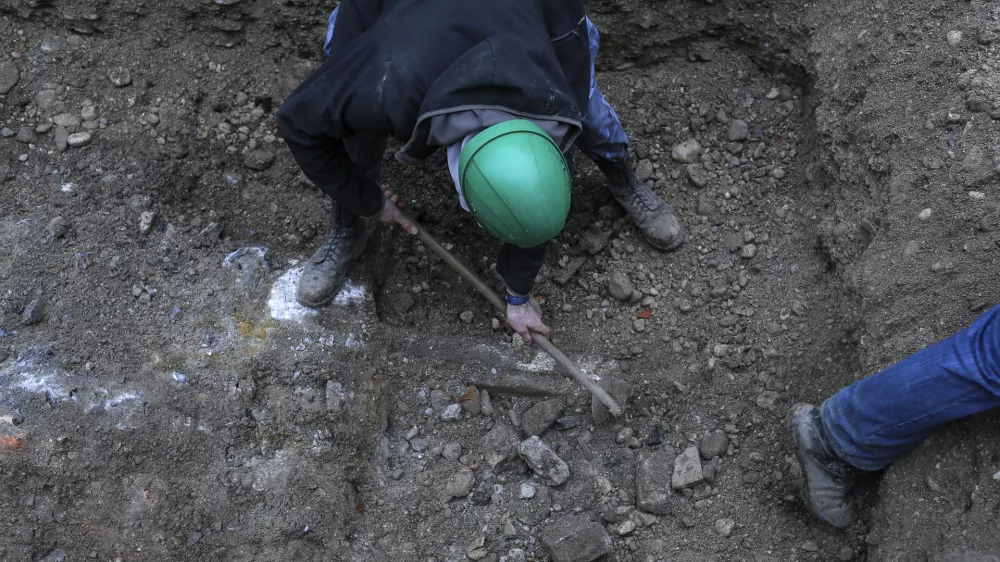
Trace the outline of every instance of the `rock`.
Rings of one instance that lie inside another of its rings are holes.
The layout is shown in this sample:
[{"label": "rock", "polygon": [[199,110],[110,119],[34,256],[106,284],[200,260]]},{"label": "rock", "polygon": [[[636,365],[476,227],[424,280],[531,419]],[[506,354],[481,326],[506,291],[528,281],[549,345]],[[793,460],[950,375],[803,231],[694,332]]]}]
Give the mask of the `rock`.
[{"label": "rock", "polygon": [[570,475],[569,467],[557,454],[536,435],[521,442],[517,447],[517,452],[535,473],[545,478],[550,485],[558,486],[566,482]]},{"label": "rock", "polygon": [[416,452],[422,452],[426,451],[429,445],[428,439],[424,438],[415,438],[410,440],[410,445],[412,449]]},{"label": "rock", "polygon": [[0,65],[0,95],[8,94],[17,84],[20,77],[18,68],[12,62],[2,62]]},{"label": "rock", "polygon": [[37,136],[35,132],[29,127],[21,127],[16,137],[16,141],[26,144],[33,144],[37,142]]},{"label": "rock", "polygon": [[44,54],[53,54],[59,51],[62,47],[62,43],[61,39],[57,37],[47,36],[42,41],[39,46],[39,50]]},{"label": "rock", "polygon": [[484,455],[486,461],[490,468],[495,468],[502,463],[512,459],[515,456],[520,439],[515,429],[511,426],[505,423],[497,423],[482,439],[480,443],[480,448]]},{"label": "rock", "polygon": [[801,546],[801,550],[808,552],[818,552],[820,549],[817,543],[813,541],[805,541]]},{"label": "rock", "polygon": [[537,403],[526,411],[524,413],[521,418],[521,426],[527,435],[532,436],[540,436],[558,419],[565,406],[565,401],[562,397],[544,401]]},{"label": "rock", "polygon": [[488,552],[485,546],[485,542],[486,538],[485,535],[479,534],[474,537],[467,550],[466,553],[470,560],[476,561],[481,560],[487,556]]},{"label": "rock", "polygon": [[468,386],[465,393],[459,400],[459,402],[464,410],[473,415],[479,415],[482,411],[482,396],[478,389],[474,386]]},{"label": "rock", "polygon": [[464,311],[459,315],[461,321],[466,324],[471,324],[473,320],[474,315],[473,315],[472,311]]},{"label": "rock", "polygon": [[76,148],[84,147],[90,144],[92,140],[92,135],[88,132],[81,132],[70,134],[67,139],[67,143],[69,147]]},{"label": "rock", "polygon": [[53,107],[58,100],[58,97],[56,91],[52,89],[45,89],[36,94],[35,102],[39,109],[47,110]]},{"label": "rock", "polygon": [[591,255],[595,255],[603,251],[608,245],[611,232],[602,232],[595,228],[589,228],[583,234],[579,243],[580,249]]},{"label": "rock", "polygon": [[158,217],[157,213],[154,211],[146,211],[140,214],[140,220],[139,229],[141,234],[148,234],[151,230]]},{"label": "rock", "polygon": [[749,130],[747,122],[740,119],[734,119],[730,121],[728,131],[728,140],[732,142],[737,142],[745,140],[748,136]]},{"label": "rock", "polygon": [[741,258],[746,259],[751,259],[755,257],[757,252],[756,244],[747,244],[742,247],[740,254]]},{"label": "rock", "polygon": [[40,298],[35,298],[23,310],[21,321],[23,325],[27,326],[37,324],[44,320],[44,306]]},{"label": "rock", "polygon": [[466,467],[461,467],[456,473],[451,476],[439,496],[442,501],[446,502],[454,498],[467,497],[472,490],[474,484],[475,476],[473,471]]},{"label": "rock", "polygon": [[[598,384],[603,389],[612,397],[619,406],[624,409],[632,390],[632,385],[624,381],[608,377],[602,377]],[[591,413],[595,424],[601,425],[614,419],[607,407],[599,400],[595,397],[591,397]]]},{"label": "rock", "polygon": [[671,153],[672,158],[676,161],[683,163],[694,163],[703,150],[700,144],[696,139],[690,139],[674,146]]},{"label": "rock", "polygon": [[779,167],[774,169],[769,173],[772,177],[779,180],[785,178],[787,174],[784,168]]},{"label": "rock", "polygon": [[[587,258],[583,256],[579,256],[570,260],[565,267],[559,269],[552,279],[561,286],[569,282],[576,273],[582,266],[586,262]],[[493,319],[496,320],[499,324],[499,320]]]},{"label": "rock", "polygon": [[705,187],[710,179],[708,172],[702,164],[688,164],[685,168],[689,179],[691,183],[700,188]]},{"label": "rock", "polygon": [[638,162],[635,169],[636,178],[641,181],[645,181],[652,177],[654,171],[652,162],[648,160],[644,159]]},{"label": "rock", "polygon": [[847,546],[844,546],[839,549],[838,554],[838,560],[842,562],[849,562],[854,559],[855,553],[851,547]]},{"label": "rock", "polygon": [[5,128],[0,129],[0,137],[4,138],[8,138],[12,137],[16,135],[15,131],[7,127],[3,127]]},{"label": "rock", "polygon": [[683,453],[674,460],[674,467],[672,477],[672,486],[676,489],[680,489],[692,487],[702,482],[704,478],[698,447],[693,446],[686,448]]},{"label": "rock", "polygon": [[536,490],[535,486],[528,482],[524,482],[519,485],[518,498],[521,499],[526,499],[524,500],[535,498]]},{"label": "rock", "polygon": [[908,258],[913,256],[917,254],[920,250],[920,245],[918,241],[914,240],[909,240],[905,245],[902,254],[903,258]]},{"label": "rock", "polygon": [[247,154],[244,159],[244,163],[248,168],[259,171],[264,171],[271,167],[271,166],[275,160],[275,155],[269,151],[261,150],[254,150]]},{"label": "rock", "polygon": [[539,534],[539,541],[548,552],[552,562],[592,562],[610,553],[612,549],[612,541],[602,525],[592,517],[581,515],[568,515],[557,519],[545,527]]},{"label": "rock", "polygon": [[50,237],[54,239],[63,238],[68,230],[68,224],[60,215],[51,219],[47,226],[46,230]]},{"label": "rock", "polygon": [[949,45],[953,47],[957,47],[961,42],[963,38],[963,32],[956,30],[952,30],[947,32],[946,39]]},{"label": "rock", "polygon": [[716,521],[714,527],[716,533],[725,538],[727,538],[731,536],[735,526],[734,520],[729,518],[724,518]]},{"label": "rock", "polygon": [[70,135],[69,131],[65,127],[57,126],[54,134],[56,146],[59,152],[64,152],[69,148],[68,140]]},{"label": "rock", "polygon": [[92,105],[85,105],[81,111],[81,118],[85,121],[96,121],[99,117],[96,106]]},{"label": "rock", "polygon": [[628,519],[620,524],[618,528],[616,529],[616,533],[621,536],[625,536],[629,535],[634,532],[637,526],[634,520]]},{"label": "rock", "polygon": [[930,219],[932,215],[932,209],[930,208],[925,208],[918,214],[918,218],[923,221],[926,221]]},{"label": "rock", "polygon": [[615,271],[610,277],[608,284],[608,292],[611,297],[622,302],[629,300],[634,290],[634,287],[630,278],[625,274],[619,271]]},{"label": "rock", "polygon": [[449,443],[443,446],[442,452],[442,456],[446,459],[453,462],[456,461],[460,458],[462,451],[461,445],[457,443]]},{"label": "rock", "polygon": [[701,441],[699,447],[699,451],[704,459],[708,460],[725,455],[728,450],[729,444],[729,440],[726,434],[722,430],[717,430],[704,436]]},{"label": "rock", "polygon": [[81,118],[73,114],[67,113],[61,113],[53,117],[53,122],[55,125],[65,127],[65,128],[74,130],[81,125]]},{"label": "rock", "polygon": [[443,420],[448,421],[456,421],[461,419],[461,415],[462,409],[460,404],[449,404],[445,409],[441,416]]},{"label": "rock", "polygon": [[556,376],[537,373],[529,376],[504,372],[496,374],[486,371],[472,374],[468,377],[467,382],[479,388],[481,392],[486,390],[495,395],[536,396],[556,396],[570,394],[576,390],[564,376]]},{"label": "rock", "polygon": [[340,382],[331,380],[326,382],[325,393],[326,407],[328,411],[335,413],[340,413],[346,405],[349,397],[347,392]]},{"label": "rock", "polygon": [[671,500],[673,496],[671,488],[671,474],[673,470],[673,463],[676,456],[672,451],[665,451],[647,452],[643,451],[639,453],[636,465],[636,500],[638,509],[648,513],[662,515],[671,514]]},{"label": "rock", "polygon": [[132,83],[132,77],[129,69],[123,67],[119,67],[108,71],[108,78],[112,85],[119,88],[126,87]]}]

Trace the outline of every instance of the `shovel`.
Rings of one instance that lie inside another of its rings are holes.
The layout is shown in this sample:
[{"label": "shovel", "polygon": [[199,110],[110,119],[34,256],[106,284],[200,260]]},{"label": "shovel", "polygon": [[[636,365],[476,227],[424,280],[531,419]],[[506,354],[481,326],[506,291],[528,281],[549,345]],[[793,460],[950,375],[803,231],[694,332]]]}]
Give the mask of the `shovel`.
[{"label": "shovel", "polygon": [[[557,362],[567,370],[575,380],[588,390],[593,396],[606,406],[611,414],[616,417],[622,416],[623,410],[608,393],[583,372],[545,336],[536,332],[531,332],[532,340]],[[506,315],[506,303],[484,282],[438,242],[426,229],[414,221],[413,223],[417,229],[419,238],[445,261],[452,268],[490,302],[500,314]]]}]

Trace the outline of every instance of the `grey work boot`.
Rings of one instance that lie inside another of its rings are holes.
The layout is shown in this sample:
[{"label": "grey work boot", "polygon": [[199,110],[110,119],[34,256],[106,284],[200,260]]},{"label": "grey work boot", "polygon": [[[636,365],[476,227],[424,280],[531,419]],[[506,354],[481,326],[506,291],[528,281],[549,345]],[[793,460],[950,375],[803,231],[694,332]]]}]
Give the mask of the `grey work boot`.
[{"label": "grey work boot", "polygon": [[796,404],[792,409],[791,423],[792,435],[795,451],[802,468],[804,480],[803,499],[813,514],[822,521],[838,529],[843,529],[849,526],[854,517],[855,509],[850,493],[856,481],[857,469],[840,459],[829,444],[822,426],[819,409],[814,406],[806,404]]},{"label": "grey work boot", "polygon": [[683,227],[674,209],[637,178],[631,157],[628,153],[621,162],[602,161],[598,160],[597,165],[606,176],[611,193],[632,218],[645,238],[654,248],[664,251],[673,251],[681,246],[685,237]]},{"label": "grey work boot", "polygon": [[332,227],[324,242],[309,259],[305,266],[297,288],[296,300],[305,307],[316,308],[329,304],[340,290],[344,282],[349,264],[363,253],[367,240],[367,232],[365,226],[365,220],[346,211],[334,201],[332,215]]}]

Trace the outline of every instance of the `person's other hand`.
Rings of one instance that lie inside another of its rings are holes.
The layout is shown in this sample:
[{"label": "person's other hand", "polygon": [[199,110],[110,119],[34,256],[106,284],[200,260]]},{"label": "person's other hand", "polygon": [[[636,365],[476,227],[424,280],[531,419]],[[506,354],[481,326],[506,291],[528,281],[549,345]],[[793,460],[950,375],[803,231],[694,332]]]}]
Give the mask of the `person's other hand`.
[{"label": "person's other hand", "polygon": [[398,195],[394,194],[388,187],[382,186],[385,199],[383,207],[377,216],[380,221],[387,224],[398,224],[411,235],[415,235],[419,232],[413,222],[403,214],[400,207]]},{"label": "person's other hand", "polygon": [[507,322],[520,336],[525,344],[532,344],[531,330],[544,335],[548,336],[550,332],[550,328],[543,323],[540,312],[529,303],[518,305],[507,304]]}]

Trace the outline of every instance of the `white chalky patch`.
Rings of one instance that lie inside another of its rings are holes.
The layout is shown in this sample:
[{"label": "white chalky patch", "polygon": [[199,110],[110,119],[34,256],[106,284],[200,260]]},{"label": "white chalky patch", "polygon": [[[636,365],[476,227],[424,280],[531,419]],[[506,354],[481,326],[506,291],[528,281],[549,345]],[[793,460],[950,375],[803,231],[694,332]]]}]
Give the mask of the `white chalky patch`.
[{"label": "white chalky patch", "polygon": [[309,318],[316,315],[317,311],[303,306],[296,301],[295,296],[298,282],[302,274],[303,268],[294,268],[289,270],[278,279],[272,288],[268,301],[268,306],[271,318],[279,321],[304,322]]},{"label": "white chalky patch", "polygon": [[39,373],[26,372],[19,375],[17,386],[23,390],[35,393],[44,394],[56,400],[60,400],[65,399],[69,396],[69,392],[58,384],[51,380],[52,375]]},{"label": "white chalky patch", "polygon": [[537,353],[530,363],[519,362],[517,368],[524,371],[533,372],[550,372],[554,370],[556,366],[555,360],[552,357],[545,353]]}]

